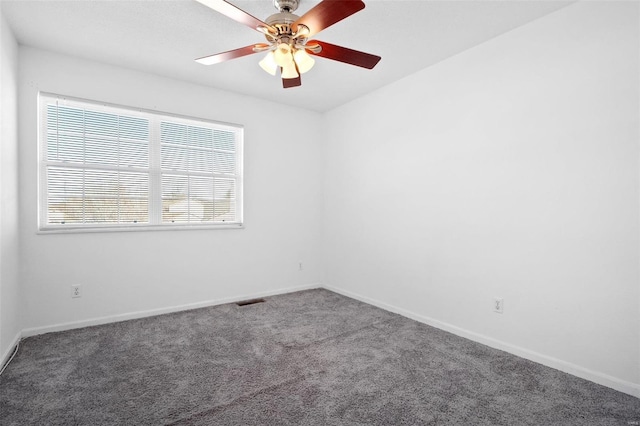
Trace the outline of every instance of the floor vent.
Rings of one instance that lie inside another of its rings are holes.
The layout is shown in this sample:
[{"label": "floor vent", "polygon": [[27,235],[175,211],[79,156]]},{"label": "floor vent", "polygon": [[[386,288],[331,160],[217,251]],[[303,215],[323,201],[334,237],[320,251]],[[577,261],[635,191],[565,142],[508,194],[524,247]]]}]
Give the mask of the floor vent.
[{"label": "floor vent", "polygon": [[243,306],[255,304],[260,303],[262,303],[266,301],[263,299],[249,299],[251,300],[247,300],[238,302],[235,303],[239,306]]}]

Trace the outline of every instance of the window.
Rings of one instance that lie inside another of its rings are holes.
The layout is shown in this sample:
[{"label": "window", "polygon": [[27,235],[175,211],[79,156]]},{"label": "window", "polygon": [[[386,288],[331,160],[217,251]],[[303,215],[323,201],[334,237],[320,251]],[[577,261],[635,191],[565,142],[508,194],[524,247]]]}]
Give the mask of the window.
[{"label": "window", "polygon": [[240,227],[242,223],[242,161],[243,129],[238,126],[65,98],[60,96],[40,94],[40,201],[39,224],[41,230],[72,229],[154,229],[182,227]]}]

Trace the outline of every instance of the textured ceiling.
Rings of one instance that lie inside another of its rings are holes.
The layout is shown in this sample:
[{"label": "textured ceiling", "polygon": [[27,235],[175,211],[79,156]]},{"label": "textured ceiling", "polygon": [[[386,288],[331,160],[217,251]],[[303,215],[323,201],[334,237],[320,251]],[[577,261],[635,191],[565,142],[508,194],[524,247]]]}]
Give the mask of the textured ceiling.
[{"label": "textured ceiling", "polygon": [[[382,56],[381,62],[372,71],[316,57],[316,66],[302,77],[302,87],[283,90],[280,79],[263,72],[257,63],[264,54],[252,55],[207,67],[194,62],[196,58],[264,41],[260,34],[192,0],[148,1],[87,0],[83,1],[13,1],[3,0],[1,4],[4,16],[21,44],[174,78],[322,112],[335,107],[565,6],[572,2],[548,1],[435,1],[365,0],[366,8],[320,33],[316,39]],[[229,1],[262,20],[276,12],[271,0]],[[296,14],[301,15],[318,2],[313,0],[302,0]]]}]

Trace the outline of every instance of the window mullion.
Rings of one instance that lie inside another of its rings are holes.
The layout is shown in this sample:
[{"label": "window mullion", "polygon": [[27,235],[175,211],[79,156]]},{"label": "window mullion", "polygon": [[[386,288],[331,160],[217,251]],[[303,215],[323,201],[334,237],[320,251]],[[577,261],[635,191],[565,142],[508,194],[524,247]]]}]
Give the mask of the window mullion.
[{"label": "window mullion", "polygon": [[149,219],[151,225],[160,225],[162,222],[162,199],[161,176],[161,154],[160,131],[160,119],[155,116],[149,116],[150,135],[149,142],[149,151],[150,159],[149,177],[150,181],[149,190]]},{"label": "window mullion", "polygon": [[86,115],[86,111],[83,110],[82,113],[82,147],[83,151],[82,156],[82,161],[84,166],[82,170],[83,170],[82,190],[82,223],[86,223],[86,177]]},{"label": "window mullion", "polygon": [[244,189],[243,175],[244,177],[243,164],[244,154],[243,149],[244,133],[243,129],[238,129],[234,134],[236,157],[234,178],[235,184],[235,190],[236,214],[236,218],[239,222],[243,222],[243,202],[244,197],[243,193]]}]

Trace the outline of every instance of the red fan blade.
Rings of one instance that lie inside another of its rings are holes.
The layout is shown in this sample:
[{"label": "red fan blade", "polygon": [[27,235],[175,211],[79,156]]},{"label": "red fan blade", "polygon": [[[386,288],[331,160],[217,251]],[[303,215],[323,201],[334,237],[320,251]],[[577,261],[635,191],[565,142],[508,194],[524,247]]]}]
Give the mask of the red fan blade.
[{"label": "red fan blade", "polygon": [[382,57],[331,44],[313,39],[309,44],[319,44],[322,48],[321,52],[315,53],[309,49],[307,53],[326,58],[369,69],[373,69]]},{"label": "red fan blade", "polygon": [[267,24],[233,5],[223,0],[195,0],[200,3],[228,17],[257,31],[264,32],[259,29],[261,27],[270,29],[275,32],[275,29]]},{"label": "red fan blade", "polygon": [[257,53],[254,49],[255,48],[261,49],[260,48],[267,45],[259,44],[247,46],[241,48],[208,56],[196,59],[196,61],[204,65],[211,65],[252,54]]},{"label": "red fan blade", "polygon": [[301,79],[299,75],[297,78],[289,79],[282,79],[283,84],[283,88],[289,88],[301,86]]},{"label": "red fan blade", "polygon": [[317,33],[363,9],[365,5],[362,0],[323,0],[292,24],[293,31],[297,30],[297,25],[302,24],[309,28],[310,32],[307,37],[310,37]]},{"label": "red fan blade", "polygon": [[[301,86],[301,78],[299,73],[298,72],[298,77],[288,79],[282,78],[283,88],[289,88]],[[280,68],[281,72],[282,74],[282,68]]]}]

